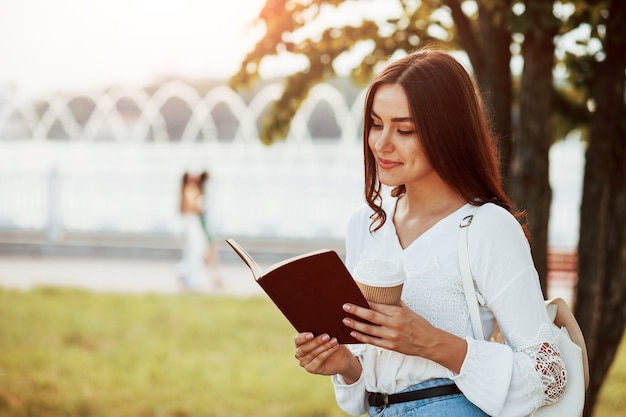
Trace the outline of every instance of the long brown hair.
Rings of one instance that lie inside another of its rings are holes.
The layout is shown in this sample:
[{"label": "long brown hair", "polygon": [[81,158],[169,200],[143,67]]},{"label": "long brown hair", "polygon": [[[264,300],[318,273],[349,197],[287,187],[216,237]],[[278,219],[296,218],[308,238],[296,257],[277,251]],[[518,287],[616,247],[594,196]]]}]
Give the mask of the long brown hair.
[{"label": "long brown hair", "polygon": [[[366,94],[364,117],[364,139],[365,195],[367,203],[374,211],[370,228],[372,232],[378,230],[386,220],[386,215],[382,208],[382,186],[378,177],[374,156],[369,146],[368,141],[372,120],[371,115],[374,96],[381,85],[396,84],[402,87],[406,95],[415,126],[417,137],[433,168],[444,181],[461,195],[468,203],[479,206],[488,202],[494,203],[504,208],[520,220],[524,213],[514,211],[510,200],[503,190],[500,177],[498,148],[488,122],[482,101],[472,78],[467,71],[455,58],[444,52],[432,50],[420,50],[390,63],[373,81]],[[399,185],[390,192],[395,197],[405,193],[405,185]]]},{"label": "long brown hair", "polygon": [[209,174],[206,170],[197,175],[193,175],[186,171],[182,177],[180,192],[180,199],[179,208],[181,212],[186,212],[185,195],[185,189],[189,184],[194,183],[198,190],[201,195],[204,194],[205,189],[205,185],[209,178]]}]

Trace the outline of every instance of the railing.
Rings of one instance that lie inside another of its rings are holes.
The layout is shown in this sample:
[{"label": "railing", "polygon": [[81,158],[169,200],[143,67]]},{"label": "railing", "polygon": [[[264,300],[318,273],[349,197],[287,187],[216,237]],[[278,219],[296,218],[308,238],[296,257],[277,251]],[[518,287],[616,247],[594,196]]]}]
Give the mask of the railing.
[{"label": "railing", "polygon": [[[6,103],[0,110],[0,213],[0,230],[42,232],[49,241],[59,241],[76,234],[128,234],[175,236],[179,229],[178,219],[179,183],[184,171],[210,171],[209,194],[210,220],[215,233],[222,235],[261,236],[268,238],[306,238],[341,239],[348,215],[362,199],[361,154],[358,129],[361,110],[358,97],[350,107],[336,88],[324,84],[315,88],[296,116],[287,140],[267,148],[258,141],[257,123],[267,106],[280,93],[277,85],[266,86],[247,101],[226,86],[218,86],[202,96],[190,86],[177,82],[164,85],[151,95],[142,91],[116,90],[89,97],[55,96],[41,103]],[[323,103],[335,118],[336,137],[317,138],[311,121]]]},{"label": "railing", "polygon": [[[202,95],[190,85],[177,81],[172,81],[163,85],[151,94],[141,89],[115,88],[108,91],[79,96],[59,94],[34,102],[0,97],[0,140],[26,139],[35,141],[60,140],[91,142],[102,141],[124,143],[152,142],[161,143],[234,142],[257,142],[259,119],[266,111],[270,103],[279,97],[282,87],[278,84],[267,85],[259,90],[248,100],[225,85],[218,85]],[[306,143],[319,136],[314,131],[330,124],[334,124],[336,135],[335,139],[344,143],[353,143],[359,139],[358,127],[361,121],[363,90],[351,104],[338,89],[328,84],[322,84],[314,87],[296,115],[287,141]],[[312,117],[320,105],[326,105],[331,111],[325,113],[326,119],[315,126],[310,126]]]},{"label": "railing", "polygon": [[[296,116],[286,141],[267,147],[258,142],[258,123],[268,106],[280,93],[280,85],[268,85],[247,99],[222,85],[201,94],[191,86],[171,81],[152,93],[141,90],[114,90],[78,97],[58,95],[36,103],[0,97],[0,234],[30,233],[50,242],[59,242],[73,235],[110,236],[121,235],[175,237],[178,232],[178,191],[183,171],[210,171],[209,194],[210,221],[215,233],[222,235],[258,237],[269,239],[342,239],[348,215],[362,200],[362,155],[360,135],[363,91],[351,91],[354,100],[349,102],[344,91],[330,85],[320,85],[314,88]],[[551,180],[554,190],[550,235],[551,243],[573,248],[577,239],[578,206],[580,199],[580,178],[572,174],[581,173],[583,147],[577,139],[555,144],[551,158]]]},{"label": "railing", "polygon": [[578,258],[576,250],[559,250],[558,248],[554,248],[548,252],[548,280],[554,284],[569,286],[574,286],[577,284],[578,276]]}]

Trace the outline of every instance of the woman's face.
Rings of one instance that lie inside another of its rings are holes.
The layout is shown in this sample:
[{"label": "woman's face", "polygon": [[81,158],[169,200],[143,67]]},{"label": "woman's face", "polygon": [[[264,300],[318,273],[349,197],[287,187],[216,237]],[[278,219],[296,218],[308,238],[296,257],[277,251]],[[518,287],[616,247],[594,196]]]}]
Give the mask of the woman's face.
[{"label": "woman's face", "polygon": [[371,115],[365,115],[371,118],[371,124],[368,141],[369,147],[375,158],[380,182],[387,186],[393,187],[404,184],[408,189],[413,185],[425,184],[432,177],[437,175],[426,156],[419,142],[405,92],[399,84],[387,84],[381,86],[376,90],[373,101]]}]

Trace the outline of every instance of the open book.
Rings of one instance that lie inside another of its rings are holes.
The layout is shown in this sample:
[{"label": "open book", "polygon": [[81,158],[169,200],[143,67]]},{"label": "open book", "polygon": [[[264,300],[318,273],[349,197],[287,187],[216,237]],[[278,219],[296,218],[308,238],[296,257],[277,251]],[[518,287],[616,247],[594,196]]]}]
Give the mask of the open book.
[{"label": "open book", "polygon": [[323,249],[297,256],[275,264],[263,270],[243,248],[233,239],[225,240],[249,267],[256,281],[295,328],[299,332],[311,332],[316,335],[326,333],[336,338],[341,344],[360,343],[349,334],[351,330],[342,323],[344,317],[354,317],[344,311],[342,307],[344,303],[350,303],[368,308],[368,304],[340,257],[335,251]]}]

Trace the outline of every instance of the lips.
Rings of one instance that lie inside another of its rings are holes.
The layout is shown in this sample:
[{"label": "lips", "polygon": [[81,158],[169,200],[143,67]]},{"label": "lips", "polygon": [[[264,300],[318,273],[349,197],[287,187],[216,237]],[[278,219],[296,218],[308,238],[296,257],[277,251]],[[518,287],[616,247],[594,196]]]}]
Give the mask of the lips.
[{"label": "lips", "polygon": [[381,169],[385,170],[389,170],[397,167],[401,165],[403,165],[399,162],[397,162],[389,160],[382,159],[378,159],[378,164]]}]

